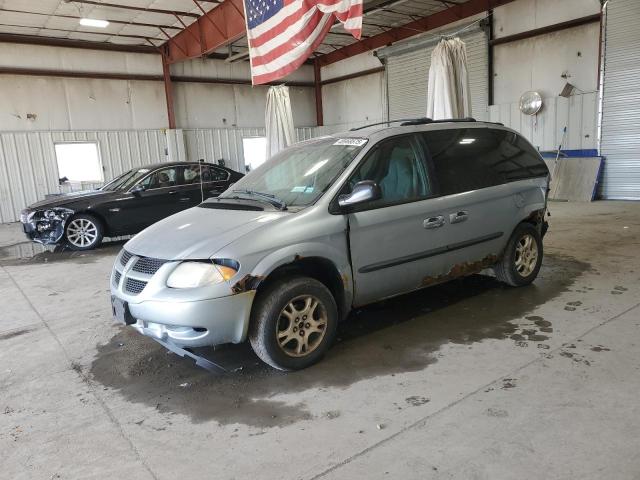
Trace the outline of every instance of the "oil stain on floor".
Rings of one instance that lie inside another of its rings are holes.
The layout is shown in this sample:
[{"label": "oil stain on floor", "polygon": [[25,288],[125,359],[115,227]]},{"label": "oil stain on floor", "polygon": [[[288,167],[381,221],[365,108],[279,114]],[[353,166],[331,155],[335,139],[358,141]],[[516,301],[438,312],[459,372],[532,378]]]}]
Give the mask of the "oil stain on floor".
[{"label": "oil stain on floor", "polygon": [[551,322],[540,317],[523,318],[537,307],[565,292],[583,272],[589,269],[589,265],[567,257],[547,256],[539,277],[533,285],[521,288],[508,288],[489,276],[476,275],[402,296],[355,311],[339,327],[336,344],[319,364],[300,372],[284,373],[275,371],[261,364],[246,344],[220,347],[208,357],[213,360],[230,366],[242,365],[241,369],[232,373],[215,375],[194,366],[193,362],[169,353],[160,345],[130,329],[124,328],[106,344],[99,346],[97,355],[90,368],[91,380],[116,391],[128,401],[152,406],[162,413],[177,413],[188,415],[194,423],[213,420],[223,424],[239,423],[259,427],[281,426],[312,417],[304,404],[291,405],[272,398],[282,392],[301,392],[311,388],[345,387],[363,379],[404,372],[421,371],[438,360],[435,354],[445,344],[471,344],[488,339],[508,339],[526,341],[543,342],[552,331]]}]

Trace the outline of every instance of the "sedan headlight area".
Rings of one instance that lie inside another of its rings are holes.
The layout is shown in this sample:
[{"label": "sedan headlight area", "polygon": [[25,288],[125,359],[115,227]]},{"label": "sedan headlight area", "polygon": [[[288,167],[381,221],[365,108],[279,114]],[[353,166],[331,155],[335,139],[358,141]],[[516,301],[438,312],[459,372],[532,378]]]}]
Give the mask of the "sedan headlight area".
[{"label": "sedan headlight area", "polygon": [[31,210],[23,210],[21,213],[21,220],[24,225],[25,232],[32,240],[46,245],[58,243],[63,236],[66,222],[74,213],[72,210],[60,207]]},{"label": "sedan headlight area", "polygon": [[230,279],[237,273],[239,266],[236,261],[225,260],[219,261],[209,262],[187,261],[182,263],[172,272],[167,280],[167,286],[171,288],[181,289],[194,288],[212,284],[217,284]]}]

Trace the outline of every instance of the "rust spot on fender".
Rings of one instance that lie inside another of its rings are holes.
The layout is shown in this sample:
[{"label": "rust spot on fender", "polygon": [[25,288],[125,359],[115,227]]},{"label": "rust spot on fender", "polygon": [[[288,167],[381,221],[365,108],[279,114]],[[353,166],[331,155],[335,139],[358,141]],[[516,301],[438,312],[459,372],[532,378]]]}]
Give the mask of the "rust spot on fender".
[{"label": "rust spot on fender", "polygon": [[248,274],[234,284],[231,289],[234,294],[237,294],[256,289],[260,283],[264,278],[263,276],[256,276]]},{"label": "rust spot on fender", "polygon": [[497,255],[489,255],[483,259],[475,262],[466,262],[454,265],[447,274],[439,276],[429,276],[422,278],[421,287],[425,287],[446,282],[453,279],[471,275],[495,264],[499,258]]}]

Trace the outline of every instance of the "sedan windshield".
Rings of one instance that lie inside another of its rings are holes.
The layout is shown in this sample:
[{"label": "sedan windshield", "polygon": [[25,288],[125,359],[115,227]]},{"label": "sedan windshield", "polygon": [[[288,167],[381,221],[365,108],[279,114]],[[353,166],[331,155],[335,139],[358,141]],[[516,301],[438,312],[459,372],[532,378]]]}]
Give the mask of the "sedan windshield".
[{"label": "sedan windshield", "polygon": [[303,207],[314,203],[331,185],[362,149],[367,139],[326,137],[320,139],[291,147],[279,153],[244,177],[218,198],[252,198],[259,201],[267,201],[283,209],[287,207]]},{"label": "sedan windshield", "polygon": [[127,190],[133,186],[139,180],[146,174],[149,172],[149,169],[142,168],[138,169],[134,169],[124,173],[102,186],[99,190],[108,191]]}]

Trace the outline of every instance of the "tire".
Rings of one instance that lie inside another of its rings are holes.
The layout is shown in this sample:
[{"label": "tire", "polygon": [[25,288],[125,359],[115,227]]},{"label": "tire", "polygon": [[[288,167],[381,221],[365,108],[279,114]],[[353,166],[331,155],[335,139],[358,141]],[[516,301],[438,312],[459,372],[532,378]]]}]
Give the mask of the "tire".
[{"label": "tire", "polygon": [[94,249],[102,243],[104,229],[101,221],[92,215],[88,214],[80,214],[72,216],[65,227],[65,240],[70,249],[81,251]]},{"label": "tire", "polygon": [[[319,361],[332,344],[338,321],[338,315],[336,303],[330,291],[321,282],[308,277],[289,277],[278,281],[260,293],[254,304],[249,331],[249,340],[254,351],[262,361],[279,370],[287,371],[303,369]],[[313,301],[319,302],[314,308]],[[306,353],[304,346],[306,341]]]},{"label": "tire", "polygon": [[[527,223],[521,223],[515,229],[508,243],[502,258],[494,267],[494,271],[498,280],[508,285],[516,287],[528,285],[534,281],[537,276],[541,266],[543,257],[543,244],[539,231],[534,225]],[[521,254],[526,252],[526,256]]]}]

